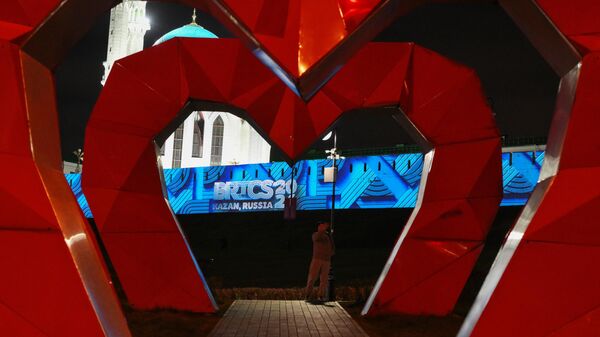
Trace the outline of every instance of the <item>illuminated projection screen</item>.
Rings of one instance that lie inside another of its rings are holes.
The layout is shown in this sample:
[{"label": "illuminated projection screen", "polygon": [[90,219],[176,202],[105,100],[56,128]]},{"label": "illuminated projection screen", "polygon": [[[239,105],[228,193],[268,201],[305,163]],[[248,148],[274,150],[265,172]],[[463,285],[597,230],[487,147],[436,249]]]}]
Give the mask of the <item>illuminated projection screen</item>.
[{"label": "illuminated projection screen", "polygon": [[[284,209],[285,198],[290,197],[293,192],[297,199],[297,210],[322,210],[331,208],[332,192],[332,183],[324,182],[324,169],[332,166],[332,160],[303,160],[294,166],[294,174],[287,163],[279,162],[260,164],[172,169],[168,169],[164,171],[168,197],[175,214],[197,214],[235,212],[280,211]],[[423,163],[422,153],[373,156],[347,158],[338,162],[338,180],[336,184],[336,209],[410,208],[415,206]],[[513,206],[524,205],[537,182],[545,152],[516,152],[503,154],[504,196],[502,206]],[[86,216],[93,217],[81,189],[79,174],[67,174],[66,176]]]}]

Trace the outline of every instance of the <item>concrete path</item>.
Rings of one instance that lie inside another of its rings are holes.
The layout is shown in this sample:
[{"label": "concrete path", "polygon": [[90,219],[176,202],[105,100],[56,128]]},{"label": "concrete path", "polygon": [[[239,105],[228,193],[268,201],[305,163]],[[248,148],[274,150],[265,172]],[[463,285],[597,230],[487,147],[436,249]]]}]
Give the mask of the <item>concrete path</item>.
[{"label": "concrete path", "polygon": [[323,304],[313,304],[302,301],[239,300],[238,300],[234,302],[216,326],[209,336],[214,337],[244,337],[248,336],[261,337],[369,337],[362,329],[337,302],[330,302]]}]

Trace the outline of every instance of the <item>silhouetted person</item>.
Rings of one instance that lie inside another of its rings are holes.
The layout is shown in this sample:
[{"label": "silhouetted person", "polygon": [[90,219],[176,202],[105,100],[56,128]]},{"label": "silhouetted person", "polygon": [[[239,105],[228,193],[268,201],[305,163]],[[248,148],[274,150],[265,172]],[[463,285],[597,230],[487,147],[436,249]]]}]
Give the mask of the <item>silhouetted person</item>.
[{"label": "silhouetted person", "polygon": [[313,233],[312,237],[313,245],[313,254],[309,269],[307,284],[305,292],[305,299],[309,300],[313,290],[313,286],[318,276],[320,276],[318,292],[318,296],[319,300],[324,300],[325,292],[327,285],[332,255],[334,255],[334,243],[327,231],[330,225],[328,222],[320,222],[318,225],[317,232]]}]

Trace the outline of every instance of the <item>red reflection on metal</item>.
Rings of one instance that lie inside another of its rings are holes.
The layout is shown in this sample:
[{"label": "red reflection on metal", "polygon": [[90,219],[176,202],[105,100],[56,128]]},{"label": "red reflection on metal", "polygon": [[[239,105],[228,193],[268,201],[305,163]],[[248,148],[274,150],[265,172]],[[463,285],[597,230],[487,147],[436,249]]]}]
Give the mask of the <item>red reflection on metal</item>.
[{"label": "red reflection on metal", "polygon": [[371,13],[374,8],[382,2],[381,0],[339,0],[340,8],[342,12],[342,16],[345,22],[346,28],[350,33]]},{"label": "red reflection on metal", "polygon": [[413,0],[409,1],[395,0],[295,0],[285,1],[273,0],[257,1],[235,0],[222,0],[217,7],[212,1],[207,4],[207,9],[214,15],[219,18],[254,51],[266,65],[272,68],[281,79],[294,91],[306,99],[311,98],[329,78],[349,60],[362,46],[370,41],[398,16],[405,14],[420,4],[429,2],[432,0]]},{"label": "red reflection on metal", "polygon": [[[537,2],[553,22],[584,56],[562,80],[539,183],[533,193],[500,252],[459,335],[460,337],[549,336],[596,336],[600,330],[600,276],[595,267],[600,256],[600,245],[597,215],[600,204],[600,142],[596,134],[600,122],[598,92],[600,88],[600,25],[597,18],[600,13],[598,1],[578,0],[566,2],[555,0],[539,0]],[[531,23],[516,15],[517,23],[527,27]],[[544,56],[553,50],[542,50]]]},{"label": "red reflection on metal", "polygon": [[360,24],[382,0],[292,0],[288,1],[272,0],[261,1],[231,0],[222,1],[227,7],[231,14],[247,26],[265,51],[273,56],[276,61],[293,77],[298,78],[319,61]]},{"label": "red reflection on metal", "polygon": [[50,70],[22,49],[24,40],[30,37],[29,33],[58,6],[59,1],[3,1],[0,5],[0,108],[2,120],[0,124],[0,158],[4,164],[0,169],[0,281],[0,336],[51,336],[55,337],[106,336],[130,336],[124,316],[93,236],[63,175],[60,154],[58,121],[55,101],[54,82]]}]

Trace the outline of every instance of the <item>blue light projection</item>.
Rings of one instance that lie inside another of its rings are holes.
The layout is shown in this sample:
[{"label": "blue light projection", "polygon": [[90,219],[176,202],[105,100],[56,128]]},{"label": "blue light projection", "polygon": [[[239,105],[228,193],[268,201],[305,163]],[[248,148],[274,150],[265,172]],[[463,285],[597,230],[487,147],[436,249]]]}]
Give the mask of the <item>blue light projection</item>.
[{"label": "blue light projection", "polygon": [[[169,201],[175,214],[194,214],[236,212],[273,211],[283,210],[285,198],[293,193],[297,198],[297,210],[317,210],[330,209],[332,202],[332,184],[324,182],[324,168],[332,166],[331,159],[301,161],[294,166],[294,172],[285,162],[231,166],[206,167],[175,169],[166,169],[164,173]],[[338,162],[339,173],[336,188],[336,209],[406,208],[415,207],[423,163],[423,155],[419,153],[388,155],[346,158]],[[501,206],[524,205],[537,182],[544,157],[544,152],[516,152],[503,154],[504,196]],[[67,174],[66,177],[86,217],[93,216],[82,192],[80,174]]]}]

